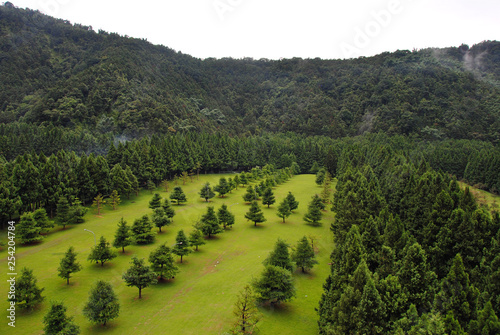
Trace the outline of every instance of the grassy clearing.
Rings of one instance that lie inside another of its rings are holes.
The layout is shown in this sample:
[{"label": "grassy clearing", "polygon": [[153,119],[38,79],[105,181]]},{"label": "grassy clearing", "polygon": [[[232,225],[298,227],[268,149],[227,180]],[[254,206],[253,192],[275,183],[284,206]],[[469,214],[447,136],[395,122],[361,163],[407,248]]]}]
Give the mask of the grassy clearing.
[{"label": "grassy clearing", "polygon": [[[321,192],[321,188],[315,185],[313,175],[299,175],[274,190],[277,202],[270,208],[262,207],[268,221],[255,227],[243,217],[249,207],[242,199],[245,189],[241,188],[223,198],[214,198],[208,204],[198,196],[199,189],[206,182],[216,185],[221,175],[205,175],[183,187],[189,203],[179,206],[175,205],[176,214],[173,225],[164,228],[163,234],[158,234],[154,244],[146,246],[129,246],[119,256],[103,266],[91,264],[86,259],[95,238],[83,228],[96,232],[97,240],[102,234],[111,243],[120,217],[124,217],[130,225],[136,218],[153,212],[147,206],[152,196],[147,190],[131,200],[126,200],[114,211],[107,207],[98,218],[92,209],[87,215],[85,223],[62,230],[57,228],[40,244],[32,246],[17,246],[17,272],[24,266],[32,268],[40,286],[45,288],[44,295],[46,299],[37,310],[27,313],[18,311],[15,332],[9,329],[10,334],[41,334],[43,327],[42,321],[51,300],[62,300],[68,308],[68,314],[73,315],[83,334],[218,334],[228,329],[234,320],[232,313],[236,295],[242,287],[260,274],[263,267],[262,262],[272,249],[277,238],[281,237],[294,246],[303,235],[316,237],[317,258],[319,263],[310,274],[303,274],[298,271],[294,274],[298,297],[278,309],[260,308],[263,318],[259,324],[260,334],[317,334],[317,315],[315,311],[322,292],[322,285],[329,272],[329,256],[334,242],[329,227],[333,213],[325,213],[322,227],[312,227],[304,224],[302,219],[312,195]],[[236,223],[233,228],[211,239],[196,252],[189,254],[179,266],[180,272],[174,280],[161,283],[143,290],[143,299],[138,300],[138,289],[125,286],[120,276],[128,267],[133,254],[147,259],[150,252],[161,243],[174,244],[177,230],[184,229],[187,234],[192,230],[192,226],[211,204],[217,210],[224,202],[236,216]],[[104,327],[92,325],[83,317],[82,312],[90,288],[97,279],[103,279],[111,282],[121,304],[120,316]],[[65,280],[56,275],[61,257],[70,245],[74,247],[83,270],[75,274],[68,287]],[[283,223],[276,213],[279,202],[285,197],[290,190],[300,203],[299,208]],[[4,247],[0,252],[0,268],[4,274],[7,267],[7,253]],[[7,333],[7,324],[5,316],[0,326],[0,333]],[[0,292],[7,292],[7,280],[0,280]],[[5,296],[0,303],[0,308],[5,311],[7,305]],[[159,190],[164,198],[169,194]]]},{"label": "grassy clearing", "polygon": [[474,187],[462,182],[459,182],[460,187],[464,190],[468,186],[470,191],[476,199],[479,204],[487,207],[491,211],[500,211],[500,196],[490,193],[486,191],[475,188]]}]

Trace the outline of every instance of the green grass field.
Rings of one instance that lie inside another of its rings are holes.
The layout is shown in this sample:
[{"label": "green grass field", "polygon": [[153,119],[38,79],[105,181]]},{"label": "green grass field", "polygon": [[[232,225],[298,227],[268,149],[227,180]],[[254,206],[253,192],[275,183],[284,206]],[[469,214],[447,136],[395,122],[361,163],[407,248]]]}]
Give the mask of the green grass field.
[{"label": "green grass field", "polygon": [[464,189],[468,187],[473,195],[476,199],[479,204],[485,206],[491,211],[500,211],[500,196],[496,195],[480,189],[474,187],[462,182],[459,182],[460,188]]},{"label": "green grass field", "polygon": [[[152,195],[145,191],[130,201],[126,200],[114,211],[107,207],[98,218],[93,208],[87,214],[85,223],[69,227],[65,230],[57,228],[45,238],[42,243],[32,246],[16,246],[17,272],[25,266],[33,269],[40,287],[44,287],[45,300],[38,309],[31,312],[17,311],[16,329],[8,327],[6,315],[7,301],[7,275],[0,282],[2,320],[0,326],[0,334],[41,334],[43,327],[42,321],[52,300],[62,300],[84,334],[220,334],[229,329],[235,319],[232,313],[236,296],[243,286],[259,275],[263,268],[262,262],[273,248],[276,239],[280,237],[293,246],[304,235],[316,237],[317,259],[320,263],[314,267],[310,274],[294,273],[297,296],[292,301],[274,309],[261,307],[262,319],[258,326],[261,334],[316,334],[318,330],[316,308],[323,290],[322,286],[329,273],[329,256],[333,247],[333,238],[329,228],[333,215],[330,211],[324,214],[321,227],[307,226],[302,219],[312,195],[321,192],[322,188],[315,185],[313,175],[300,175],[275,188],[276,203],[270,208],[262,207],[268,221],[255,227],[243,217],[249,206],[241,199],[246,189],[240,188],[222,199],[217,197],[208,204],[198,196],[199,189],[207,180],[214,187],[222,175],[202,175],[199,179],[182,186],[188,198],[188,204],[174,207],[176,211],[173,225],[163,228],[164,232],[157,235],[155,244],[144,246],[129,246],[119,256],[102,267],[87,261],[87,256],[94,243],[94,237],[83,229],[88,229],[112,242],[118,221],[122,217],[131,225],[134,219],[153,212],[147,207]],[[236,222],[233,228],[211,239],[196,252],[189,254],[179,266],[180,272],[176,279],[143,289],[143,299],[138,300],[138,288],[127,287],[120,277],[128,267],[133,254],[147,259],[149,253],[161,243],[174,244],[177,231],[183,228],[187,235],[210,204],[217,210],[224,202],[236,216]],[[98,278],[111,282],[120,300],[120,316],[105,326],[92,324],[82,316],[82,309],[88,298],[89,289]],[[72,277],[68,287],[65,280],[57,276],[57,269],[61,258],[70,245],[74,247],[83,269]],[[283,224],[276,214],[276,209],[289,190],[300,203],[299,208]],[[1,247],[0,273],[7,273],[7,247]],[[168,193],[158,190],[163,197],[168,197]]]}]

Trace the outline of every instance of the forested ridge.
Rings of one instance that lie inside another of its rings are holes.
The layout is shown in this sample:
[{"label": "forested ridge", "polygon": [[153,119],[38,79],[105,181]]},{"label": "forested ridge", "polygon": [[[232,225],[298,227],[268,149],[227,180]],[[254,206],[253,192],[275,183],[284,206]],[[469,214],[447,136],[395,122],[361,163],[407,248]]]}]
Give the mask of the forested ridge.
[{"label": "forested ridge", "polygon": [[476,139],[498,142],[500,134],[499,98],[500,80],[500,42],[488,41],[469,47],[465,45],[444,49],[404,50],[351,60],[293,59],[272,60],[234,59],[198,59],[146,41],[103,31],[46,16],[36,11],[19,9],[8,3],[0,7],[0,120],[4,141],[16,141],[7,134],[27,131],[59,133],[74,138],[84,138],[97,142],[104,136],[132,138],[159,133],[194,130],[211,132],[220,131],[230,134],[254,134],[291,131],[309,135],[323,135],[335,138],[382,131],[391,134],[410,134],[433,139],[445,138]]}]

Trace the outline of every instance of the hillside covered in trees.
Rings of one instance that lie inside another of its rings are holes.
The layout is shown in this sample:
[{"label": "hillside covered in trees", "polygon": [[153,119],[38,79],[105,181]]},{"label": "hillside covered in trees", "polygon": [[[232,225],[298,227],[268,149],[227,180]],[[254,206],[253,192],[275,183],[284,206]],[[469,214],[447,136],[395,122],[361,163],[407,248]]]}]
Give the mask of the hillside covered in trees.
[{"label": "hillside covered in trees", "polygon": [[[476,139],[498,142],[500,138],[500,42],[488,41],[469,47],[465,45],[444,49],[403,50],[367,58],[348,60],[294,59],[273,60],[261,59],[198,59],[146,41],[103,31],[46,16],[36,11],[19,9],[8,2],[0,8],[0,135],[4,147],[10,147],[23,140],[24,136],[49,138],[56,143],[87,143],[88,147],[72,147],[77,151],[105,151],[111,138],[119,136],[127,139],[168,132],[182,132],[192,130],[211,132],[219,131],[232,135],[291,131],[307,135],[322,135],[336,138],[380,131],[390,134],[414,135],[426,139]],[[0,148],[5,156],[8,149]],[[27,149],[42,150],[38,146]]]}]

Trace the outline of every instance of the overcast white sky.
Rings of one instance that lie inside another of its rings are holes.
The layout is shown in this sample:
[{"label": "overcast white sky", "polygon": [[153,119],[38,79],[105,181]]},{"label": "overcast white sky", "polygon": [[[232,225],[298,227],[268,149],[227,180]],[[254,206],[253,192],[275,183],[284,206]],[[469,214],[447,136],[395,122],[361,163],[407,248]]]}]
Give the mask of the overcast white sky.
[{"label": "overcast white sky", "polygon": [[199,58],[245,57],[274,59],[295,57],[332,59],[374,55],[386,51],[417,48],[458,46],[464,43],[471,46],[484,40],[500,40],[500,0],[307,0],[155,0],[10,0],[16,7],[36,9],[48,15],[91,26],[96,30],[100,29],[147,40]]}]

